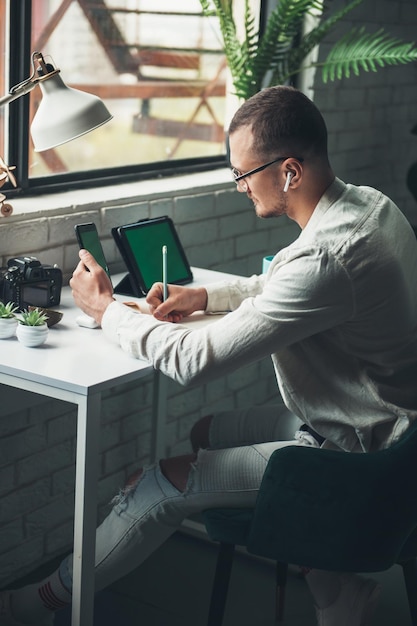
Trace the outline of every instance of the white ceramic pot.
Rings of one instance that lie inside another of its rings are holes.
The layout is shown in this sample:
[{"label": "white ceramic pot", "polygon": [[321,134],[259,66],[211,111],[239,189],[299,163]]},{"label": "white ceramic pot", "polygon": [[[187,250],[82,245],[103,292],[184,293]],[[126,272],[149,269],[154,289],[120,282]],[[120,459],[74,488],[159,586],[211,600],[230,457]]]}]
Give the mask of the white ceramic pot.
[{"label": "white ceramic pot", "polygon": [[4,339],[12,337],[16,334],[17,320],[16,318],[0,318],[0,339]]},{"label": "white ceramic pot", "polygon": [[38,346],[42,344],[46,341],[48,334],[48,328],[46,323],[40,326],[30,326],[24,325],[19,323],[17,327],[16,334],[19,341],[24,345],[28,347],[34,347]]}]

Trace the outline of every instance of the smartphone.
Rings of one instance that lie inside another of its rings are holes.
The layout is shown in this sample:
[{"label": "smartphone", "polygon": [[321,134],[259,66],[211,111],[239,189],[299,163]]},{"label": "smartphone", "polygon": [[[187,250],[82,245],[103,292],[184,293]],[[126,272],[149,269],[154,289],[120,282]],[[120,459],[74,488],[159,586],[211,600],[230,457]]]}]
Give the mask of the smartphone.
[{"label": "smartphone", "polygon": [[97,229],[95,223],[86,223],[84,224],[79,224],[74,227],[78,243],[80,247],[89,251],[98,263],[106,272],[110,278],[110,273],[101,243],[99,238]]}]

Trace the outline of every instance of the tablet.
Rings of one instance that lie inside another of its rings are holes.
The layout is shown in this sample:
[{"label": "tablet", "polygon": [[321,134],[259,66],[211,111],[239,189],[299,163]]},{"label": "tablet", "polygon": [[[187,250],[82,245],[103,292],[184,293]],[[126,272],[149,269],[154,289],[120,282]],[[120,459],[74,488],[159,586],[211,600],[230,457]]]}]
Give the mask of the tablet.
[{"label": "tablet", "polygon": [[162,251],[163,246],[167,246],[167,283],[172,284],[187,284],[193,280],[192,271],[172,220],[167,216],[145,220],[111,229],[112,233],[120,252],[129,272],[133,295],[146,295],[154,283],[162,281],[163,272]]}]

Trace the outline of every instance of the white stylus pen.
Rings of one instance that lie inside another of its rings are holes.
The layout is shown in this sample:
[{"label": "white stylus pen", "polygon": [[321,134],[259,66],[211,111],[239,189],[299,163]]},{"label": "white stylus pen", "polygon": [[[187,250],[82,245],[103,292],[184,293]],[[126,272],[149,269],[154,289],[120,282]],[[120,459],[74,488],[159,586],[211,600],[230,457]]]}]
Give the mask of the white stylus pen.
[{"label": "white stylus pen", "polygon": [[167,276],[167,247],[165,244],[162,248],[162,271],[163,293],[163,301],[167,300],[168,295]]}]

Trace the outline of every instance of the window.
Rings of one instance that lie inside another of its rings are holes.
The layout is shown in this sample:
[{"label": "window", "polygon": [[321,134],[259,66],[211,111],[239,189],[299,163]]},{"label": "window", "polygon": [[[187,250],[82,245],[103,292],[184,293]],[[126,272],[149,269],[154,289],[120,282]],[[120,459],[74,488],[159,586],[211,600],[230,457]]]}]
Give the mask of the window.
[{"label": "window", "polygon": [[61,71],[61,77],[68,86],[86,90],[101,97],[114,117],[112,121],[87,135],[51,150],[35,154],[28,129],[41,97],[40,88],[0,109],[0,153],[8,163],[18,166],[15,171],[20,189],[32,191],[98,182],[105,183],[187,169],[206,168],[208,164],[225,165],[224,114],[226,106],[226,69],[215,21],[202,16],[199,0],[182,0],[178,4],[168,0],[18,0],[7,0],[0,4],[0,47],[3,67],[0,76],[1,96],[31,74],[31,53],[37,49]]}]

